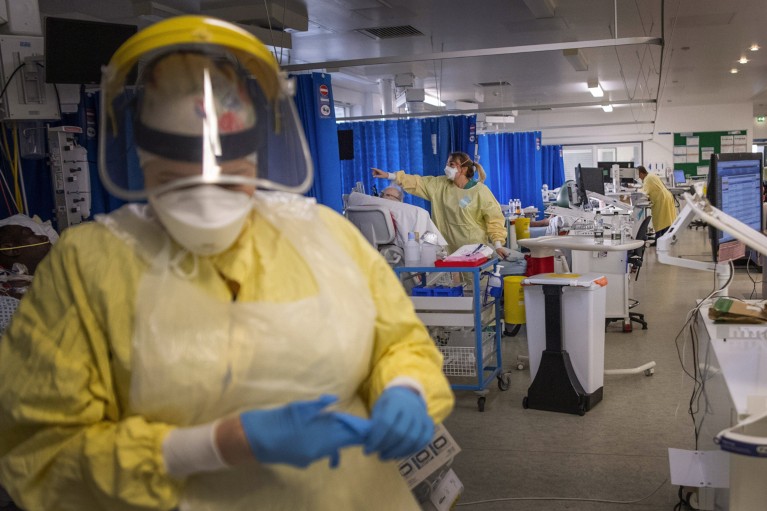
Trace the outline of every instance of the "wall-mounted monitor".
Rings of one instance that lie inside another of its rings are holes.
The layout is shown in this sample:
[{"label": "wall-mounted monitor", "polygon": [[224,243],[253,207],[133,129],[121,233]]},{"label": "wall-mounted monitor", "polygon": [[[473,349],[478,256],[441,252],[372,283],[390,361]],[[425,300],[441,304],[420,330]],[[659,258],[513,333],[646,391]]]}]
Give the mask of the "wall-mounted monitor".
[{"label": "wall-mounted monitor", "polygon": [[[711,155],[707,189],[707,198],[716,208],[746,224],[761,233],[762,227],[762,175],[763,161],[761,153],[724,153]],[[742,244],[731,235],[709,226],[714,261],[721,262],[739,258],[743,255]]]},{"label": "wall-mounted monitor", "polygon": [[[101,67],[107,64],[115,51],[121,44],[137,32],[137,26],[63,18],[47,17],[45,21],[44,38],[45,74],[47,83],[72,84],[99,84],[101,79]],[[135,82],[135,77],[129,77],[127,84]]]}]

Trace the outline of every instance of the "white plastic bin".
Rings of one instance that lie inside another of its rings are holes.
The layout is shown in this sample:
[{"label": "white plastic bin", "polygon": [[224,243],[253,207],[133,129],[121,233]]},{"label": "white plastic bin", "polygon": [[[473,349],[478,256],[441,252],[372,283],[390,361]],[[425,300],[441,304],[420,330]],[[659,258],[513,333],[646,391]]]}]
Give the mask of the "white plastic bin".
[{"label": "white plastic bin", "polygon": [[575,373],[585,392],[592,394],[603,386],[604,374],[604,324],[606,301],[606,278],[602,275],[593,273],[579,274],[558,274],[551,273],[536,275],[526,279],[523,283],[524,288],[531,383],[537,373],[543,352],[546,348],[546,328],[551,322],[547,322],[545,316],[545,301],[542,284],[564,285],[561,300],[562,349],[568,352]]}]

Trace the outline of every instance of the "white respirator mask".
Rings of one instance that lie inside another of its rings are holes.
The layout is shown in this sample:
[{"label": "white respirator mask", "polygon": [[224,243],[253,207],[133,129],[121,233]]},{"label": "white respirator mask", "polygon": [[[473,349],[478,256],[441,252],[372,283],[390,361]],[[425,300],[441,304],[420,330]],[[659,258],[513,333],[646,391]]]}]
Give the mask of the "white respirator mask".
[{"label": "white respirator mask", "polygon": [[202,256],[209,256],[223,252],[233,244],[239,235],[252,208],[252,196],[240,191],[228,190],[216,185],[201,185],[190,188],[170,191],[157,196],[150,195],[149,201],[160,221],[173,239],[192,253]]},{"label": "white respirator mask", "polygon": [[454,167],[450,167],[450,165],[446,166],[444,170],[445,174],[449,180],[453,181],[455,178],[458,171],[458,169]]}]

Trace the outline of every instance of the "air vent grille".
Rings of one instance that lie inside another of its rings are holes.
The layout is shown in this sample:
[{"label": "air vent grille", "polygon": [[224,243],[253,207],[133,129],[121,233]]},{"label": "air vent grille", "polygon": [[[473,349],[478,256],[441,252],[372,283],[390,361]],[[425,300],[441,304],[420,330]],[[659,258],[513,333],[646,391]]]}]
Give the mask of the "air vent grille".
[{"label": "air vent grille", "polygon": [[476,84],[482,87],[491,87],[508,86],[512,85],[509,82],[505,81],[496,81],[492,82],[484,82]]},{"label": "air vent grille", "polygon": [[369,35],[379,39],[387,39],[408,37],[417,36],[423,36],[424,34],[414,27],[409,25],[403,26],[379,27],[360,29],[359,31],[367,35]]}]

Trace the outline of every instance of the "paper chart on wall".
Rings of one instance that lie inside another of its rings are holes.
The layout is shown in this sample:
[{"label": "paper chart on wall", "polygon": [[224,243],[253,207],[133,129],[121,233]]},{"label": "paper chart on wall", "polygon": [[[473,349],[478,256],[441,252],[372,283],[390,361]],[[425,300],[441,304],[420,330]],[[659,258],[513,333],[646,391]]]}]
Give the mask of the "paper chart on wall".
[{"label": "paper chart on wall", "polygon": [[727,135],[725,136],[721,136],[721,146],[723,147],[727,145],[733,145],[734,141],[733,136],[731,135]]},{"label": "paper chart on wall", "polygon": [[697,169],[697,175],[708,175],[709,173],[709,166],[698,166]]},{"label": "paper chart on wall", "polygon": [[686,154],[675,154],[674,157],[674,162],[675,164],[680,163],[687,163],[687,158]]},{"label": "paper chart on wall", "polygon": [[685,155],[687,154],[687,150],[686,146],[674,146],[674,155]]},{"label": "paper chart on wall", "polygon": [[699,144],[699,139],[698,135],[693,137],[687,137],[686,140],[686,145],[689,146],[698,146]]},{"label": "paper chart on wall", "polygon": [[726,145],[728,146],[723,145],[721,148],[721,153],[733,153],[734,151],[734,146],[730,145]]},{"label": "paper chart on wall", "polygon": [[702,161],[706,161],[711,159],[711,154],[715,152],[713,147],[702,147],[701,150],[701,159]]},{"label": "paper chart on wall", "polygon": [[734,152],[737,153],[744,153],[749,151],[747,151],[747,147],[744,143],[744,145],[735,145],[734,148]]}]

